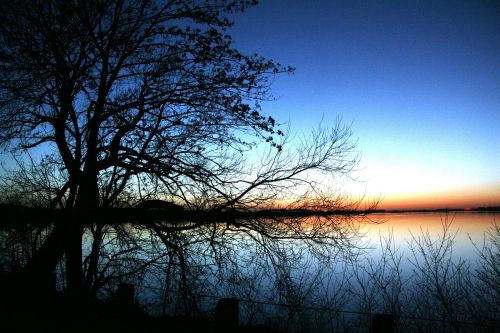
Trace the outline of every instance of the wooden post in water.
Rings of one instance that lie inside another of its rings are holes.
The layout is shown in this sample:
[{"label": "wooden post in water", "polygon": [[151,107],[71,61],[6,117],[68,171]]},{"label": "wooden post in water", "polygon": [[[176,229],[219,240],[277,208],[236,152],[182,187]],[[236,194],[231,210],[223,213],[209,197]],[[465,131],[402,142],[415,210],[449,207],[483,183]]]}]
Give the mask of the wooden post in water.
[{"label": "wooden post in water", "polygon": [[231,298],[223,298],[218,301],[215,312],[215,332],[222,333],[237,332],[239,324],[239,303],[237,299]]},{"label": "wooden post in water", "polygon": [[389,314],[374,314],[372,317],[371,329],[371,333],[394,333],[394,320],[393,315]]}]

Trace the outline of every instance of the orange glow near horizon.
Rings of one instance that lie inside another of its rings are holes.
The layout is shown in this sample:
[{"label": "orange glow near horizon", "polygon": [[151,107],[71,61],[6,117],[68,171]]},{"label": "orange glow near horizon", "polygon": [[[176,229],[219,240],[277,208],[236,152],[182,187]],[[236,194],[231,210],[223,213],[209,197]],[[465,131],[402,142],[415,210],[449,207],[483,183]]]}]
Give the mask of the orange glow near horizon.
[{"label": "orange glow near horizon", "polygon": [[439,156],[433,156],[433,159],[419,157],[416,151],[409,149],[405,152],[405,157],[396,157],[389,154],[386,156],[368,155],[355,177],[360,181],[347,182],[345,188],[346,192],[369,198],[375,198],[380,197],[379,209],[396,210],[427,209],[451,208],[456,209],[496,206],[500,206],[500,182],[497,175],[493,177],[487,172],[472,168],[466,160],[456,163],[452,163],[447,160],[440,160]]},{"label": "orange glow near horizon", "polygon": [[382,193],[382,199],[378,207],[380,209],[393,210],[416,209],[436,209],[445,208],[456,209],[484,207],[500,206],[500,184],[493,186],[470,187],[461,189],[441,191],[432,192],[408,193],[394,194],[384,197]]},{"label": "orange glow near horizon", "polygon": [[[375,194],[366,192],[360,195],[358,191],[346,192],[346,199],[342,204],[356,206],[356,202],[362,201],[358,208],[359,210],[370,209],[374,202],[379,202],[375,209],[386,210],[417,210],[450,209],[460,209],[469,210],[481,207],[496,207],[500,206],[500,184],[488,186],[472,186],[459,189],[452,189],[439,191],[419,192],[406,192],[385,194],[383,192]],[[289,208],[294,199],[281,199],[274,202],[268,206],[260,208]]]}]

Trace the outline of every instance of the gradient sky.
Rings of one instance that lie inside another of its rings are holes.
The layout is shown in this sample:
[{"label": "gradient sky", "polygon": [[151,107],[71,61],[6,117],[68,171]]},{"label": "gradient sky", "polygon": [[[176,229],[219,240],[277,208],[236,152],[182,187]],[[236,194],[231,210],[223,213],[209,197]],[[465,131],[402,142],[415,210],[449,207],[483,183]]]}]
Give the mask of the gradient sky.
[{"label": "gradient sky", "polygon": [[234,17],[235,25],[229,32],[234,38],[236,47],[245,52],[255,52],[284,64],[296,67],[295,75],[277,77],[271,89],[279,101],[262,104],[265,112],[291,124],[293,132],[307,131],[323,119],[327,124],[339,116],[347,123],[353,123],[352,128],[363,157],[357,177],[361,181],[346,188],[349,192],[383,196],[382,208],[424,208],[500,205],[500,3],[496,1],[361,1],[304,0],[263,0],[260,4]]}]

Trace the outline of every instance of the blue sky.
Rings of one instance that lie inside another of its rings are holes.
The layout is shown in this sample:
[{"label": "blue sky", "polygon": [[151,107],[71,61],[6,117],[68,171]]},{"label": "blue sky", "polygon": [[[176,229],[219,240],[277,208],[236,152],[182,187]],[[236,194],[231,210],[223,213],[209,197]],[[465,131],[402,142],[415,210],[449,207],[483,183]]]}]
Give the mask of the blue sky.
[{"label": "blue sky", "polygon": [[230,31],[237,48],[246,52],[255,52],[284,64],[296,67],[296,74],[277,77],[271,90],[279,100],[263,104],[265,112],[290,123],[295,132],[307,131],[320,121],[331,122],[338,116],[351,125],[364,158],[358,176],[363,182],[354,186],[374,195],[379,194],[386,198],[386,204],[396,197],[408,198],[407,206],[414,198],[432,197],[438,202],[449,206],[446,197],[459,192],[470,193],[472,205],[482,197],[485,204],[500,204],[500,77],[500,3],[493,1],[383,1],[267,0],[234,17],[235,25]]}]

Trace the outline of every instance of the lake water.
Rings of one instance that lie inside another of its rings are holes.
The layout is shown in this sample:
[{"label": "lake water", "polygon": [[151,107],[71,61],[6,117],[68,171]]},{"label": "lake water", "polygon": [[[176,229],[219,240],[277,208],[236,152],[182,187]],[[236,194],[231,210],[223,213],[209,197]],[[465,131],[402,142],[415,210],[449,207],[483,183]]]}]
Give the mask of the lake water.
[{"label": "lake water", "polygon": [[[147,312],[156,315],[178,315],[195,313],[207,317],[212,316],[217,300],[223,296],[240,299],[240,322],[249,324],[262,323],[291,331],[300,330],[300,325],[315,327],[326,332],[343,331],[364,332],[368,330],[367,324],[372,313],[391,313],[408,322],[417,316],[430,326],[423,330],[421,325],[414,331],[433,332],[432,322],[447,323],[459,319],[463,322],[486,322],[499,320],[500,280],[500,233],[494,233],[495,223],[500,222],[500,213],[459,212],[455,213],[408,213],[372,214],[366,217],[325,217],[285,218],[279,223],[271,219],[242,220],[232,225],[224,223],[193,224],[193,230],[154,229],[145,225],[128,223],[106,226],[98,263],[98,277],[102,285],[99,295],[104,298],[112,295],[120,282],[135,284],[136,299]],[[3,251],[1,264],[7,268],[29,250],[32,237],[28,233],[16,238],[14,230],[1,230],[0,246],[11,246],[11,250]],[[89,229],[84,236],[84,256],[91,252],[93,235]],[[64,288],[63,272],[65,267],[61,263],[59,274],[60,287]],[[455,330],[453,326],[440,327],[441,331]],[[17,245],[11,241],[16,239],[27,243]],[[302,239],[304,233],[316,237]],[[443,238],[444,226],[448,236]]]},{"label": "lake water", "polygon": [[[235,229],[228,231],[223,227],[185,234],[180,242],[184,245],[185,258],[189,263],[188,277],[192,278],[189,288],[199,307],[209,315],[219,297],[233,297],[241,300],[241,320],[248,323],[263,322],[287,322],[288,328],[323,313],[321,309],[334,309],[339,329],[351,325],[362,327],[372,312],[393,313],[404,318],[418,317],[444,322],[453,316],[474,322],[478,317],[467,314],[470,308],[480,302],[483,314],[485,307],[494,307],[495,291],[487,290],[478,294],[474,293],[484,287],[484,281],[479,280],[477,272],[486,263],[478,256],[484,245],[492,245],[488,235],[500,217],[499,213],[460,212],[456,213],[404,213],[372,214],[366,219],[360,218],[335,220],[312,217],[306,218],[301,222],[307,230],[317,231],[316,226],[336,221],[339,225],[349,225],[333,232],[332,237],[344,237],[350,241],[329,250],[300,239],[282,240],[260,239],[255,232],[243,233]],[[178,311],[175,307],[181,287],[173,281],[179,278],[178,263],[169,264],[172,281],[168,283],[171,293],[163,293],[166,279],[158,272],[141,280],[149,286],[140,290],[142,299],[150,304],[152,309],[161,309],[166,313]],[[493,265],[498,263],[498,248],[491,248],[497,257]],[[392,249],[392,257],[388,255],[387,247]],[[223,247],[223,251],[216,250],[217,245]],[[294,305],[293,311],[284,305]],[[440,327],[444,331],[454,328]],[[343,319],[338,322],[340,313]],[[444,292],[436,297],[438,291]]]},{"label": "lake water", "polygon": [[424,234],[429,233],[432,238],[436,239],[443,234],[443,224],[449,223],[448,234],[453,235],[454,243],[454,258],[460,257],[473,263],[477,258],[477,248],[482,246],[488,231],[494,226],[495,222],[500,223],[500,213],[466,212],[436,213],[430,212],[428,213],[396,213],[374,214],[370,215],[370,218],[381,223],[377,224],[368,223],[361,226],[360,231],[365,234],[368,241],[376,248],[380,245],[380,236],[386,237],[392,232],[395,244],[399,247],[401,251],[407,254],[409,253],[408,242],[414,238]]}]

